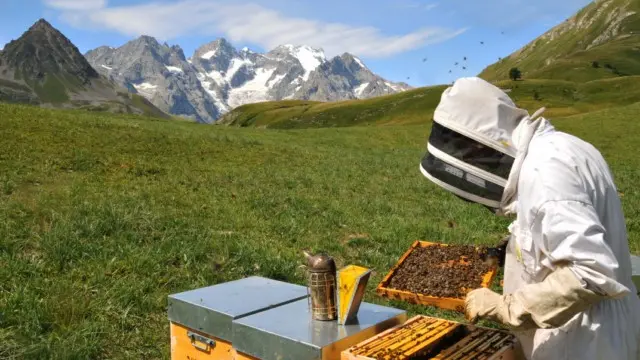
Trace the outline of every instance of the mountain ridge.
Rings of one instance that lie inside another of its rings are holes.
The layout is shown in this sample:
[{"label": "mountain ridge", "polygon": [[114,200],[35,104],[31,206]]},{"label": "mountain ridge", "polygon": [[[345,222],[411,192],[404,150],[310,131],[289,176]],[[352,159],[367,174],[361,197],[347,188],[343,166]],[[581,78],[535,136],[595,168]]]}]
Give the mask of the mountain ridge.
[{"label": "mountain ridge", "polygon": [[130,41],[118,48],[106,47],[102,46],[85,53],[85,57],[94,68],[104,76],[126,88],[131,92],[141,95],[163,111],[176,115],[190,118],[194,120],[201,121],[209,115],[217,116],[218,112],[213,101],[208,97],[195,75],[195,69],[187,62],[182,49],[178,46],[170,46],[159,43],[155,38],[143,35],[134,40]]},{"label": "mountain ridge", "polygon": [[[331,101],[361,99],[401,92],[412,88],[408,84],[391,82],[375,74],[357,57],[347,53],[327,59],[322,49],[304,45],[282,44],[265,53],[255,52],[247,48],[237,49],[226,38],[218,38],[195,49],[191,57],[186,58],[181,48],[177,45],[160,44],[154,37],[143,35],[116,48],[101,46],[86,52],[84,56],[99,73],[135,93],[139,93],[161,109],[176,115],[190,117],[200,122],[211,123],[234,108],[250,103],[278,100],[298,100]],[[141,49],[139,43],[147,44]]]},{"label": "mountain ridge", "polygon": [[91,65],[71,41],[44,19],[39,19],[18,38],[7,43],[0,52],[0,99],[11,102],[17,102],[45,106],[106,110],[127,113],[148,114],[168,118],[169,116],[158,109],[145,99],[130,94],[124,89],[102,77]]}]

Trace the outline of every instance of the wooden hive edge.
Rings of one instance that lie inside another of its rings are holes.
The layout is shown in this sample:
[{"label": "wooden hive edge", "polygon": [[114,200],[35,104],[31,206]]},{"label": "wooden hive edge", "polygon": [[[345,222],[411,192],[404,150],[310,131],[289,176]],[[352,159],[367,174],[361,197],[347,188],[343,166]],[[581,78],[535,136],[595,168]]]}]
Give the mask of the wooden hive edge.
[{"label": "wooden hive edge", "polygon": [[374,345],[378,341],[385,338],[394,332],[411,325],[419,321],[428,319],[433,320],[437,323],[446,323],[450,325],[464,325],[464,324],[449,320],[433,317],[422,315],[417,315],[401,324],[397,325],[374,336],[345,350],[341,354],[341,360],[376,360],[366,355],[353,354],[353,352],[367,346]]}]

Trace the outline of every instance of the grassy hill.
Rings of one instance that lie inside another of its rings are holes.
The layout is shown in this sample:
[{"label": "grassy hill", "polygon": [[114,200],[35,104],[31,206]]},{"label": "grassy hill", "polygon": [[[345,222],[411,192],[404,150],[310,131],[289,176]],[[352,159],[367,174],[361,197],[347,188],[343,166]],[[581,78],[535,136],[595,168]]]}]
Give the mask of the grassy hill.
[{"label": "grassy hill", "polygon": [[[419,125],[302,130],[244,129],[78,111],[51,110],[34,107],[0,104],[0,271],[0,359],[61,358],[170,358],[166,301],[169,294],[252,275],[259,275],[302,284],[302,249],[327,250],[338,259],[338,265],[357,264],[374,269],[366,301],[389,304],[373,294],[374,287],[415,239],[459,243],[494,244],[506,231],[507,221],[492,216],[479,206],[469,206],[424,179],[418,169],[429,127],[425,120]],[[554,120],[559,128],[581,136],[600,148],[610,164],[623,197],[632,251],[640,253],[640,194],[636,185],[640,172],[640,159],[634,154],[640,139],[639,104]],[[416,312],[461,319],[459,315],[393,301],[392,305]],[[420,105],[416,103],[405,108],[407,114],[420,115]]]},{"label": "grassy hill", "polygon": [[[433,112],[439,101],[445,86],[435,86],[416,89],[398,94],[378,97],[372,99],[325,103],[304,101],[283,101],[249,104],[236,108],[218,121],[221,124],[245,127],[250,126],[273,128],[341,127],[359,125],[391,125],[424,124],[431,120]],[[584,83],[556,80],[497,81],[496,85],[509,92],[510,97],[520,106],[532,112],[543,106],[547,107],[546,116],[551,117],[575,115],[613,106],[628,105],[640,100],[640,87],[637,86],[640,76],[631,76],[591,81]]]},{"label": "grassy hill", "polygon": [[431,119],[431,114],[440,100],[440,96],[445,87],[440,86],[417,89],[387,96],[382,96],[364,100],[356,100],[337,102],[283,101],[257,103],[240,106],[219,120],[219,124],[242,126],[250,126],[284,128],[323,127],[338,127],[369,124],[396,124],[419,123]]},{"label": "grassy hill", "polygon": [[509,56],[485,69],[479,76],[491,81],[508,79],[509,70],[513,67],[519,68],[523,74],[523,78],[550,79],[583,82],[598,79],[632,75],[640,75],[640,2],[636,0],[602,0],[592,2],[576,14]]}]

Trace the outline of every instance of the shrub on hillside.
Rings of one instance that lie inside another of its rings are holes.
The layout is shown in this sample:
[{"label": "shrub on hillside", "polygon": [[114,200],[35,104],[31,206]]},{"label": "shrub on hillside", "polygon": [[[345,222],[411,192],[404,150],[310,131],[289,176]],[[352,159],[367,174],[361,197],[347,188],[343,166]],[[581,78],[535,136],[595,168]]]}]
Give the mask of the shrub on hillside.
[{"label": "shrub on hillside", "polygon": [[518,68],[514,67],[515,68],[511,68],[509,72],[509,77],[510,79],[515,81],[521,79],[521,72]]}]

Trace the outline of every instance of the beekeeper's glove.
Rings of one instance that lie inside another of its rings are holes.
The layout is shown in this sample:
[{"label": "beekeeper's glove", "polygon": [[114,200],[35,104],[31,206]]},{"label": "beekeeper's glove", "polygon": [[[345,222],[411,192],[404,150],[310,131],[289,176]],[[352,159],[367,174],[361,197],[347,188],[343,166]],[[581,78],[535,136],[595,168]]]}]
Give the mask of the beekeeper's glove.
[{"label": "beekeeper's glove", "polygon": [[534,328],[554,328],[563,325],[576,314],[585,310],[605,297],[583,287],[580,281],[568,267],[559,267],[540,283],[526,285],[512,294],[500,295],[486,288],[477,289],[468,293],[465,302],[465,315],[468,320],[475,323],[480,317],[500,322],[516,330],[524,330]]}]

